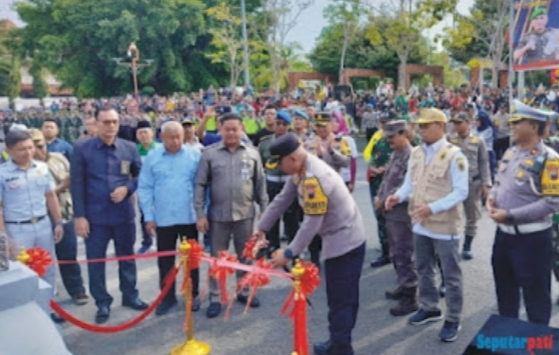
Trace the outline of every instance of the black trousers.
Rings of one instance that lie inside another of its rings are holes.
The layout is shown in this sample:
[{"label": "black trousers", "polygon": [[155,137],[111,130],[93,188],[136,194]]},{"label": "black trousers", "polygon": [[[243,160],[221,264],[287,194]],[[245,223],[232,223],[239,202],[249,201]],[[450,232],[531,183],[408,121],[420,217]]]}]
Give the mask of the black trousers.
[{"label": "black trousers", "polygon": [[[299,222],[298,201],[295,200],[283,215],[284,231],[290,241],[293,239],[297,231]],[[267,233],[267,237],[270,247],[274,249],[280,249],[280,220],[278,220]],[[285,183],[267,181],[266,184],[267,192],[270,203],[281,191]]]},{"label": "black trousers", "polygon": [[510,145],[510,138],[508,137],[504,137],[502,138],[497,138],[494,144],[494,150],[496,154],[496,158],[497,160],[501,160],[504,154],[509,147]]},{"label": "black trousers", "polygon": [[521,290],[529,322],[548,325],[551,313],[551,273],[552,251],[552,228],[533,233],[525,234],[507,234],[497,228],[492,257],[492,263],[496,289],[499,314],[506,317],[519,318],[520,298]]},{"label": "black trousers", "polygon": [[[167,227],[156,227],[157,239],[157,249],[159,252],[168,251],[172,251],[177,249],[177,241],[181,241],[184,235],[188,239],[198,240],[198,232],[195,224],[189,224],[187,225],[175,225]],[[163,288],[163,283],[166,277],[173,268],[175,264],[175,256],[170,256],[168,257],[159,257],[158,260],[160,287]],[[192,287],[192,297],[194,298],[199,295],[199,270],[197,269],[191,271]],[[163,302],[173,302],[176,298],[176,289],[174,282],[171,288],[165,298]]]}]

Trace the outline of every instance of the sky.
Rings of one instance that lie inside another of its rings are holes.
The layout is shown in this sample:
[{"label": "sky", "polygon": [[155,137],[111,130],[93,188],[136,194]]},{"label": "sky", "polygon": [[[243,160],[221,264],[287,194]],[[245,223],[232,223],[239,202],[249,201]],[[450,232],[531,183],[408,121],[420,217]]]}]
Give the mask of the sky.
[{"label": "sky", "polygon": [[[327,22],[323,17],[323,11],[330,1],[328,0],[314,0],[314,4],[304,11],[299,18],[297,25],[291,31],[288,36],[288,42],[297,42],[302,45],[304,53],[309,53],[315,45],[316,39]],[[15,11],[11,8],[15,0],[0,0],[0,19],[8,18],[17,24],[21,24]],[[451,16],[447,16],[445,21],[431,29],[426,35],[432,37],[441,32],[445,26],[451,25]],[[459,0],[457,9],[459,13],[467,14],[470,8],[473,4],[474,0]],[[371,1],[381,1],[379,0],[368,0]]]},{"label": "sky", "polygon": [[[295,41],[300,43],[306,53],[310,52],[314,46],[316,39],[320,34],[323,27],[327,25],[327,21],[323,17],[323,12],[324,10],[330,2],[329,0],[314,0],[313,5],[308,8],[301,15],[296,26],[291,31],[288,36],[288,41]],[[451,16],[447,16],[445,20],[430,30],[426,35],[432,38],[437,34],[442,32],[443,28],[451,25]],[[470,9],[474,2],[474,0],[459,0],[457,8],[458,12],[462,14],[468,14]],[[368,1],[380,2],[380,0],[370,0]]]}]

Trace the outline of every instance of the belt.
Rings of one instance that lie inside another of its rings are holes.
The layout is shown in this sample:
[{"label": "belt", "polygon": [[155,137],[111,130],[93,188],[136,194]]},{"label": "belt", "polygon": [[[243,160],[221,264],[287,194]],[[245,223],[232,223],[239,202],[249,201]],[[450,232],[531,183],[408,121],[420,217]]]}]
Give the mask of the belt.
[{"label": "belt", "polygon": [[23,221],[6,221],[3,223],[8,224],[35,224],[42,220],[47,216],[45,215],[43,215],[43,216],[31,218],[31,219]]},{"label": "belt", "polygon": [[501,231],[508,234],[527,234],[536,232],[544,230],[550,228],[552,225],[548,222],[534,222],[536,223],[531,223],[516,225],[509,225],[499,224],[498,226]]},{"label": "belt", "polygon": [[266,175],[266,180],[272,182],[281,183],[285,183],[287,180],[289,176],[278,176]]},{"label": "belt", "polygon": [[472,179],[472,183],[473,182],[481,180],[481,176],[479,175],[475,175],[477,176],[472,177],[471,181]]}]

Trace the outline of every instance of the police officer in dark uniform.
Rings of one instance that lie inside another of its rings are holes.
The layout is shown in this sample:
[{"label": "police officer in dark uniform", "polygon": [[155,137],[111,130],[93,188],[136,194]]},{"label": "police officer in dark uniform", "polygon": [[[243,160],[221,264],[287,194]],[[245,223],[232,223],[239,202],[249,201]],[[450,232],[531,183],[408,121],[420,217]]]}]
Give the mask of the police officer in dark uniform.
[{"label": "police officer in dark uniform", "polygon": [[356,322],[359,300],[359,281],[363,265],[365,248],[365,230],[361,215],[341,176],[324,161],[305,150],[300,144],[297,137],[291,132],[275,140],[270,149],[272,157],[270,164],[278,164],[282,171],[290,176],[280,194],[270,203],[260,220],[255,235],[264,238],[264,233],[270,229],[293,201],[297,200],[304,210],[304,219],[293,241],[284,249],[276,252],[272,262],[275,267],[286,265],[295,255],[299,255],[317,233],[323,241],[322,256],[324,263],[327,296],[329,309],[328,317],[330,338],[327,342],[314,344],[314,353],[318,355],[354,355],[351,343],[351,334]]},{"label": "police officer in dark uniform", "polygon": [[507,317],[518,318],[520,305],[520,294],[522,293],[529,322],[548,324],[550,319],[551,311],[552,216],[555,211],[559,210],[559,154],[544,145],[542,139],[546,127],[547,113],[530,107],[515,99],[511,107],[511,136],[515,146],[507,150],[499,166],[495,184],[487,201],[488,214],[498,225],[493,249],[492,262],[496,288],[499,314]]}]

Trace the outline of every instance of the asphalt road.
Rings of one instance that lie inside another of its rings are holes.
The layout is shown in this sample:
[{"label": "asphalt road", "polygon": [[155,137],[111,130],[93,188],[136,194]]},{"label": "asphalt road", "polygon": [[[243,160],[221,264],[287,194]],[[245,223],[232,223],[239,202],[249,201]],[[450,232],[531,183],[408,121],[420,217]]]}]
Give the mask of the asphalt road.
[{"label": "asphalt road", "polygon": [[[377,270],[369,267],[369,262],[379,254],[379,245],[375,230],[376,222],[371,209],[368,186],[364,181],[365,165],[361,158],[358,167],[359,179],[353,195],[362,213],[368,230],[367,255],[361,280],[360,307],[358,319],[354,334],[355,353],[361,355],[400,355],[461,354],[490,315],[497,312],[490,258],[495,226],[485,214],[478,225],[479,233],[473,244],[474,259],[461,264],[464,277],[464,305],[462,327],[458,340],[453,343],[442,343],[437,337],[443,322],[422,326],[407,325],[407,317],[396,318],[389,315],[388,310],[394,303],[384,298],[384,291],[396,286],[394,269],[389,265]],[[274,279],[271,284],[258,291],[262,305],[259,309],[251,309],[245,316],[243,306],[235,303],[229,320],[225,321],[223,317],[210,320],[205,317],[206,300],[201,311],[194,314],[195,339],[210,343],[214,355],[287,355],[292,353],[292,323],[279,312],[291,288],[289,281],[282,279]],[[169,354],[172,348],[184,341],[184,303],[180,302],[169,314],[159,317],[151,315],[133,329],[115,334],[97,334],[82,330],[68,323],[62,324],[62,334],[70,351],[76,355],[160,355]],[[310,343],[327,339],[327,310],[324,283],[311,298],[313,308],[308,310],[308,326]],[[139,260],[138,265],[138,286],[141,298],[148,302],[153,301],[159,292],[156,260]],[[121,307],[116,263],[109,263],[107,267],[107,286],[114,299],[109,325],[119,324],[136,316],[137,312]],[[86,322],[93,322],[96,310],[93,300],[86,306],[76,306],[68,298],[59,281],[59,300],[65,309]],[[558,309],[554,306],[551,326],[559,327]],[[83,258],[85,249],[80,241],[78,254]],[[207,265],[202,266],[202,280],[206,280]],[[84,266],[81,270],[87,280],[87,271]],[[558,293],[554,284],[554,296]],[[444,299],[440,306],[445,309]]]}]

